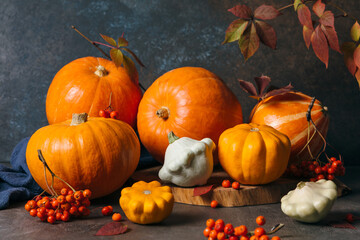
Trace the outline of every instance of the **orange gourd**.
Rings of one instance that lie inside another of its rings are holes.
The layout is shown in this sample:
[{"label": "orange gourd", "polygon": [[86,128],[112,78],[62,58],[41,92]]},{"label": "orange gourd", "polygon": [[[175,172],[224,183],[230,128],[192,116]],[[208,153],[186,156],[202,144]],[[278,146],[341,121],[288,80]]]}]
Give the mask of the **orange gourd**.
[{"label": "orange gourd", "polygon": [[[52,171],[58,176],[66,181],[73,187],[78,190],[87,189],[91,189],[93,198],[101,197],[111,193],[120,188],[136,169],[140,156],[140,144],[137,136],[131,126],[124,122],[118,120],[107,118],[87,118],[87,114],[74,114],[73,120],[69,120],[61,123],[46,126],[36,131],[31,137],[28,143],[26,153],[27,164],[32,175],[36,182],[45,190],[47,190],[44,174],[44,168],[42,162],[39,160],[37,150],[40,149],[47,163]],[[55,177],[54,188],[58,192],[66,185]],[[51,184],[51,175],[47,171],[47,181]]]},{"label": "orange gourd", "polygon": [[205,138],[211,138],[216,144],[220,135],[224,130],[242,122],[242,113],[241,106],[234,94],[226,86],[218,76],[205,69],[197,67],[182,67],[168,72],[161,76],[150,86],[144,94],[139,106],[138,117],[138,130],[141,141],[146,148],[155,159],[162,163],[164,160],[165,151],[169,143],[167,136],[171,130],[179,137],[187,137],[198,140]]},{"label": "orange gourd", "polygon": [[[251,113],[250,121],[251,123],[264,124],[271,126],[288,136],[291,142],[291,153],[290,162],[294,162],[302,160],[311,160],[321,151],[324,141],[318,133],[316,133],[309,143],[309,149],[305,146],[313,134],[315,129],[311,124],[309,126],[306,116],[312,97],[306,95],[300,92],[290,92],[284,94],[272,96],[261,101],[254,107]],[[323,106],[320,101],[315,100],[314,105],[311,111],[311,117],[316,127],[325,138],[328,130],[329,118],[327,114],[327,107]],[[311,156],[309,150],[310,148]]]},{"label": "orange gourd", "polygon": [[113,62],[102,58],[88,57],[84,57],[75,60],[64,66],[55,76],[48,90],[46,101],[46,113],[49,124],[62,122],[66,120],[71,119],[72,113],[87,112],[91,117],[95,117],[99,116],[99,111],[108,107],[111,94],[111,104],[112,108],[120,113],[119,119],[129,124],[134,127],[136,124],[136,118],[138,106],[142,96],[141,90],[138,84],[137,73],[135,79],[131,79],[123,67],[116,67]]},{"label": "orange gourd", "polygon": [[256,185],[269,183],[276,180],[285,172],[288,162],[290,154],[290,141],[288,137],[270,126],[253,124],[240,124],[232,128],[226,130],[221,134],[218,145],[218,150],[220,163],[223,168],[229,175],[233,179],[243,184]]}]

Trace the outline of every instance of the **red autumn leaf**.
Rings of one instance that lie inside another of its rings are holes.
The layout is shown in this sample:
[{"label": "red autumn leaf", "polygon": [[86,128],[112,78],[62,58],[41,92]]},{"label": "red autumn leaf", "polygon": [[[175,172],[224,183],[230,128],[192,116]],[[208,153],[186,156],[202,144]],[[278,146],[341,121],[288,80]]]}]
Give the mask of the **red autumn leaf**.
[{"label": "red autumn leaf", "polygon": [[128,228],[127,225],[125,225],[119,222],[111,222],[106,224],[102,227],[101,227],[95,235],[98,236],[108,236],[121,234],[126,232]]},{"label": "red autumn leaf", "polygon": [[205,194],[209,192],[210,192],[211,188],[212,190],[213,185],[208,185],[210,186],[205,186],[195,187],[193,191],[193,197],[198,196],[204,195]]},{"label": "red autumn leaf", "polygon": [[308,28],[308,27],[304,25],[303,28],[303,37],[306,45],[308,49],[309,49],[311,42],[311,37],[314,31],[314,29],[312,28]]},{"label": "red autumn leaf", "polygon": [[338,38],[337,34],[334,28],[332,27],[321,25],[321,29],[325,35],[328,41],[329,46],[334,50],[340,53],[341,53],[339,45]]},{"label": "red autumn leaf", "polygon": [[326,68],[328,67],[329,51],[328,44],[325,36],[323,32],[321,31],[320,26],[317,26],[311,37],[311,41],[312,47],[316,55],[326,66]]},{"label": "red autumn leaf", "polygon": [[293,88],[293,87],[290,82],[287,86],[273,90],[270,91],[265,94],[262,98],[264,99],[271,96],[282,94],[286,93],[292,90]]},{"label": "red autumn leaf", "polygon": [[329,225],[334,228],[341,228],[356,229],[356,227],[355,227],[351,224],[346,221],[341,221],[343,222],[330,222]]},{"label": "red autumn leaf", "polygon": [[269,24],[263,21],[260,21],[256,20],[255,22],[256,32],[263,43],[273,49],[276,49],[276,44],[277,40],[276,33],[272,26]]},{"label": "red autumn leaf", "polygon": [[226,31],[225,38],[224,42],[222,44],[239,40],[241,36],[245,30],[248,25],[249,21],[241,19],[237,19],[230,24]]},{"label": "red autumn leaf", "polygon": [[353,56],[355,65],[359,68],[360,68],[360,43],[355,50]]},{"label": "red autumn leaf", "polygon": [[312,22],[310,9],[304,4],[300,4],[297,9],[298,18],[301,24],[307,26],[309,28],[313,28],[313,24]]},{"label": "red autumn leaf", "polygon": [[294,0],[294,10],[297,11],[298,6],[301,4],[303,4],[302,0]]},{"label": "red autumn leaf", "polygon": [[262,96],[266,88],[269,84],[271,82],[271,78],[267,76],[262,75],[261,77],[256,77],[254,78],[256,83],[259,95]]},{"label": "red autumn leaf", "polygon": [[355,75],[356,78],[360,89],[360,69],[358,69]]},{"label": "red autumn leaf", "polygon": [[325,11],[321,17],[320,17],[319,21],[322,25],[327,26],[334,27],[334,14],[330,11]]},{"label": "red autumn leaf", "polygon": [[252,16],[252,11],[248,6],[244,5],[237,5],[232,8],[231,8],[227,10],[236,16],[243,19],[250,19]]},{"label": "red autumn leaf", "polygon": [[117,45],[116,41],[112,38],[108,36],[101,34],[100,33],[101,36],[106,42],[115,47],[117,47]]},{"label": "red autumn leaf", "polygon": [[321,17],[323,15],[325,8],[325,4],[321,2],[323,1],[319,0],[313,5],[313,8],[312,8],[315,14],[319,17]]},{"label": "red autumn leaf", "polygon": [[341,51],[343,52],[344,56],[344,61],[349,71],[352,75],[355,75],[357,67],[354,61],[354,52],[356,48],[356,44],[353,42],[344,42],[341,47]]},{"label": "red autumn leaf", "polygon": [[257,96],[257,92],[255,86],[251,83],[247,81],[241,80],[239,78],[240,87],[246,92],[252,96]]},{"label": "red autumn leaf", "polygon": [[245,59],[245,61],[249,58],[258,50],[260,41],[258,36],[256,32],[256,29],[254,23],[253,24],[252,22],[251,27],[248,27],[240,38],[239,42],[239,46],[242,53]]},{"label": "red autumn leaf", "polygon": [[280,12],[274,7],[270,5],[266,5],[264,4],[260,6],[254,11],[254,16],[257,18],[264,20],[268,20],[273,19],[277,17],[283,13]]},{"label": "red autumn leaf", "polygon": [[352,40],[356,42],[359,41],[360,37],[360,26],[357,21],[356,21],[354,25],[352,27],[350,33]]}]

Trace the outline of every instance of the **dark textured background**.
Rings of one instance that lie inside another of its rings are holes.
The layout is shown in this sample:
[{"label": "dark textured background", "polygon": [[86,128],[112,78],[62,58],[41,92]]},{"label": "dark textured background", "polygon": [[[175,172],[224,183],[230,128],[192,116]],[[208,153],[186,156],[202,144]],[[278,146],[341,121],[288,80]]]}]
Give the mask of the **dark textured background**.
[{"label": "dark textured background", "polygon": [[[185,66],[200,66],[212,71],[225,80],[241,102],[246,122],[251,109],[256,102],[248,97],[239,87],[236,79],[252,80],[254,76],[265,74],[271,76],[273,84],[280,86],[292,83],[296,89],[317,98],[328,106],[331,118],[328,136],[328,141],[344,155],[346,165],[360,165],[359,149],[360,117],[360,92],[356,81],[347,70],[340,54],[331,50],[328,69],[317,59],[312,51],[307,50],[303,41],[301,27],[292,8],[284,11],[285,16],[269,21],[277,31],[278,39],[278,49],[274,51],[262,45],[257,53],[245,63],[236,43],[221,46],[226,28],[236,18],[226,10],[239,3],[246,3],[253,7],[266,3],[281,7],[293,1],[281,1],[254,0],[249,1],[211,0],[193,0],[121,1],[21,0],[0,0],[0,151],[0,163],[9,161],[12,148],[23,138],[29,136],[39,128],[46,125],[45,102],[48,87],[57,71],[63,66],[74,59],[86,56],[103,56],[99,52],[70,28],[73,24],[94,41],[101,41],[100,33],[118,38],[123,32],[131,47],[146,65],[147,69],[140,69],[140,81],[146,88],[161,74],[175,68]],[[349,31],[354,20],[338,18],[335,25],[340,37],[341,42],[350,40]],[[333,0],[355,16],[360,17],[360,0],[351,0],[345,1]]]}]

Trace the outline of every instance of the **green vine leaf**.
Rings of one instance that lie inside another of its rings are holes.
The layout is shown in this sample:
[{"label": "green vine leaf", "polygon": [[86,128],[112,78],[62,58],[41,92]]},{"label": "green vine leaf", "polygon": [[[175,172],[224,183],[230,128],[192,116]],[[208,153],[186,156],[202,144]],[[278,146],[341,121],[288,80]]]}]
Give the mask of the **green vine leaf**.
[{"label": "green vine leaf", "polygon": [[110,56],[112,60],[118,68],[119,67],[122,65],[124,56],[123,55],[123,54],[120,49],[114,48],[110,50]]},{"label": "green vine leaf", "polygon": [[276,45],[277,41],[276,33],[272,26],[269,24],[263,21],[261,21],[255,20],[255,23],[256,31],[262,43],[273,49],[276,49]]},{"label": "green vine leaf", "polygon": [[115,47],[117,47],[117,45],[116,41],[112,38],[108,36],[101,34],[100,35],[106,42]]},{"label": "green vine leaf", "polygon": [[256,28],[253,22],[251,25],[252,26],[247,28],[242,36],[240,37],[239,42],[239,46],[242,53],[245,59],[245,61],[249,58],[258,50],[260,41],[258,36],[256,32]]},{"label": "green vine leaf", "polygon": [[244,32],[248,25],[249,21],[242,19],[237,19],[230,24],[226,31],[225,35],[225,39],[223,43],[221,44],[223,44],[236,41],[240,39],[241,36]]},{"label": "green vine leaf", "polygon": [[294,0],[294,10],[297,11],[299,5],[304,3],[301,1],[303,0]]},{"label": "green vine leaf", "polygon": [[360,37],[360,26],[358,22],[356,21],[354,25],[352,27],[350,31],[350,33],[352,40],[356,42],[359,41]]}]

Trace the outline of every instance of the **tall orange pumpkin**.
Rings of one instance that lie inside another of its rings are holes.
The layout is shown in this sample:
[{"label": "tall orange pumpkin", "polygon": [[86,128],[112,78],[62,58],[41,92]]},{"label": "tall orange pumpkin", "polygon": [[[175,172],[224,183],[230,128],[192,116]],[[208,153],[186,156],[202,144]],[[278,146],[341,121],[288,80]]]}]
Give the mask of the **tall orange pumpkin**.
[{"label": "tall orange pumpkin", "polygon": [[[28,143],[26,153],[27,164],[32,175],[36,182],[45,190],[47,190],[44,174],[44,168],[42,163],[39,159],[37,150],[40,149],[47,163],[52,171],[58,176],[63,179],[79,191],[87,188],[91,190],[93,198],[101,197],[111,193],[120,188],[136,169],[140,156],[140,144],[137,136],[131,126],[124,122],[108,118],[80,118],[80,122],[75,116],[72,121],[70,120],[60,123],[46,126],[36,131],[31,137]],[[58,194],[60,189],[66,185],[55,177],[54,187]],[[47,178],[48,182],[51,183],[51,177],[48,171]]]},{"label": "tall orange pumpkin", "polygon": [[[251,123],[264,124],[271,126],[288,136],[291,142],[291,151],[290,162],[305,160],[311,160],[311,156],[308,149],[304,147],[306,144],[313,134],[315,129],[313,125],[309,125],[306,116],[312,97],[311,97],[300,92],[290,92],[284,94],[272,96],[261,101],[254,107],[251,113],[250,120]],[[311,117],[314,122],[316,127],[324,137],[326,137],[329,121],[327,111],[327,107],[323,106],[319,100],[315,100],[314,105],[311,111]],[[321,151],[324,142],[318,133],[316,133],[309,143],[311,154],[315,157]]]},{"label": "tall orange pumpkin", "polygon": [[164,156],[168,143],[167,135],[171,130],[179,137],[188,137],[199,140],[209,136],[217,145],[220,134],[226,129],[234,126],[242,122],[242,111],[240,103],[232,92],[226,86],[218,76],[205,69],[197,67],[182,67],[168,72],[157,79],[147,90],[144,94],[139,106],[138,117],[138,130],[141,141],[153,157],[160,162],[164,162]]},{"label": "tall orange pumpkin", "polygon": [[109,104],[111,94],[111,102],[112,108],[120,113],[119,119],[129,124],[134,127],[136,124],[136,118],[138,106],[142,96],[141,90],[138,84],[138,79],[131,79],[123,67],[116,67],[113,62],[102,58],[88,57],[83,57],[75,60],[64,66],[55,76],[48,90],[46,101],[46,113],[49,124],[62,122],[66,120],[71,119],[72,113],[87,112],[90,116],[97,117],[101,109],[105,109]]}]

